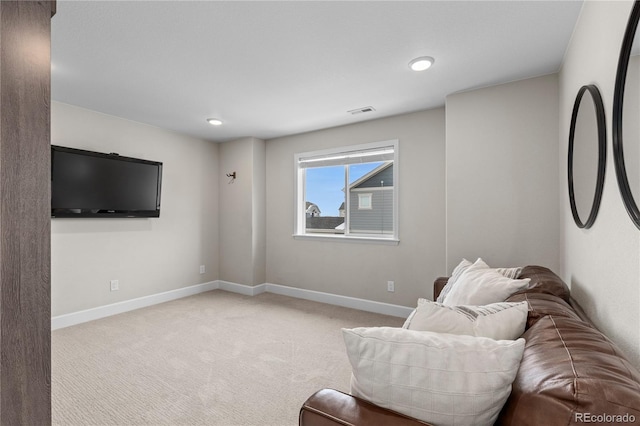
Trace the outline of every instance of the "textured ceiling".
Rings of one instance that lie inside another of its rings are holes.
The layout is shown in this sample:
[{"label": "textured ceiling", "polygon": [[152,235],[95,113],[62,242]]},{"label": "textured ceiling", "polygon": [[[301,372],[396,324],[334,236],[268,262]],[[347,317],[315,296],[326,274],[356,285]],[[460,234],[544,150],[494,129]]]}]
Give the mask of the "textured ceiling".
[{"label": "textured ceiling", "polygon": [[[52,22],[52,99],[218,142],[249,136],[266,139],[442,106],[448,94],[558,71],[583,2],[579,1],[353,1],[279,1],[198,1],[58,1],[58,12]],[[412,58],[425,55],[436,58],[432,69],[421,73],[412,72],[407,65]],[[370,105],[377,111],[353,116],[346,111]],[[210,116],[224,120],[224,126],[213,127],[204,120]]]}]

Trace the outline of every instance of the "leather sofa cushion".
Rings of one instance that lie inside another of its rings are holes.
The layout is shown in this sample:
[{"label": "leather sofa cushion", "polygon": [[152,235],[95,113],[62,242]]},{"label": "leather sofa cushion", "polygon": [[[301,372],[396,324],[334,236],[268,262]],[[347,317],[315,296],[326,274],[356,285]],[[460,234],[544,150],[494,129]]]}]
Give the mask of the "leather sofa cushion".
[{"label": "leather sofa cushion", "polygon": [[433,293],[434,291],[433,297],[434,302],[438,297],[447,283],[449,279],[449,277],[438,277],[434,282]]},{"label": "leather sofa cushion", "polygon": [[529,304],[529,308],[525,330],[527,330],[543,317],[547,315],[553,315],[557,317],[565,317],[569,318],[580,319],[579,315],[574,311],[570,305],[560,298],[551,294],[541,293],[516,293],[508,298],[505,302],[516,302],[527,301]]},{"label": "leather sofa cushion", "polygon": [[307,399],[301,408],[299,416],[299,424],[307,426],[333,426],[338,425],[361,426],[430,426],[427,423],[378,406],[361,399],[333,389],[322,389]]},{"label": "leather sofa cushion", "polygon": [[519,279],[529,278],[530,282],[527,288],[516,293],[541,293],[554,295],[569,303],[570,299],[570,291],[566,284],[554,273],[549,269],[545,267],[533,265],[525,266],[518,278]]},{"label": "leather sofa cushion", "polygon": [[523,336],[526,340],[525,351],[509,398],[502,411],[497,424],[537,425],[554,424],[573,425],[584,424],[585,415],[635,416],[636,421],[640,420],[640,374],[609,339],[597,330],[579,319],[568,317],[550,315],[539,319]]}]

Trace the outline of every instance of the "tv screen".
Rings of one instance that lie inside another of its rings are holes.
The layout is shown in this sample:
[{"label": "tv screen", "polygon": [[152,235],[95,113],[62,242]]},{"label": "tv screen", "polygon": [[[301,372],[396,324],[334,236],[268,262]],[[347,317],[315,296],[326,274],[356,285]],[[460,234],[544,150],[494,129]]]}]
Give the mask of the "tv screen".
[{"label": "tv screen", "polygon": [[52,145],[51,150],[51,217],[159,217],[162,170],[162,163],[110,154],[101,153]]}]

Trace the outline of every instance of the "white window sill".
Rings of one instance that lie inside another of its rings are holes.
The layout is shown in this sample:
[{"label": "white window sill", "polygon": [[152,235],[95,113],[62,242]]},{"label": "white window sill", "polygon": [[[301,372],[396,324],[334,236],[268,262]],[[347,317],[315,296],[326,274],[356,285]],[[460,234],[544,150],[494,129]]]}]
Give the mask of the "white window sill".
[{"label": "white window sill", "polygon": [[370,236],[360,236],[328,235],[316,234],[318,235],[310,234],[294,234],[292,238],[299,240],[320,240],[336,242],[359,243],[372,244],[395,245],[399,245],[399,239],[393,238],[382,238]]}]

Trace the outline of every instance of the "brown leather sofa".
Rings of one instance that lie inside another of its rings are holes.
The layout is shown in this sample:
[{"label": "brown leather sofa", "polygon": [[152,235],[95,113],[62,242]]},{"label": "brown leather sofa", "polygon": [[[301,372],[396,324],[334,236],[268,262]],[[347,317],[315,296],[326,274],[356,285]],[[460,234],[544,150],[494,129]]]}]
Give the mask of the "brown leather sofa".
[{"label": "brown leather sofa", "polygon": [[[509,297],[507,301],[515,302],[525,300],[529,302],[529,311],[526,329],[522,337],[526,339],[526,345],[518,373],[513,384],[512,391],[497,420],[496,425],[575,425],[588,423],[595,424],[640,424],[640,372],[631,365],[615,344],[593,326],[580,308],[570,296],[569,288],[558,276],[548,269],[540,266],[526,266],[518,278],[531,278],[528,288]],[[306,426],[357,425],[394,426],[425,425],[425,423],[375,405],[363,400],[332,389],[323,389],[311,396],[300,409],[299,424]],[[434,284],[434,297],[438,295],[446,283],[448,278],[438,278]]]}]

